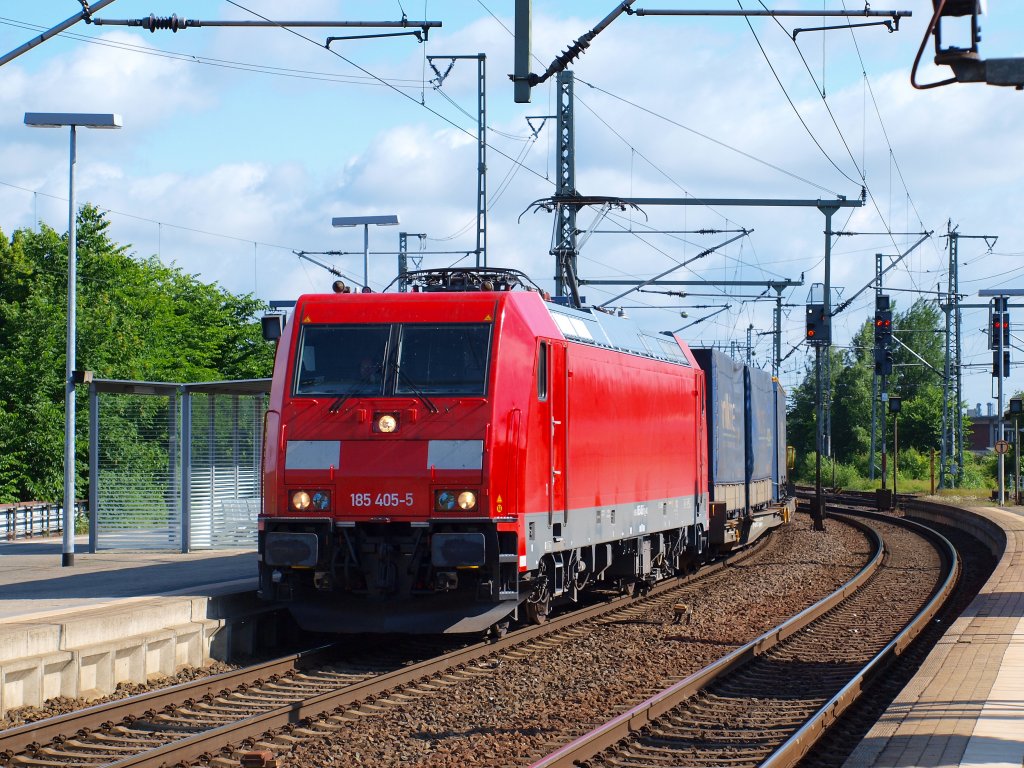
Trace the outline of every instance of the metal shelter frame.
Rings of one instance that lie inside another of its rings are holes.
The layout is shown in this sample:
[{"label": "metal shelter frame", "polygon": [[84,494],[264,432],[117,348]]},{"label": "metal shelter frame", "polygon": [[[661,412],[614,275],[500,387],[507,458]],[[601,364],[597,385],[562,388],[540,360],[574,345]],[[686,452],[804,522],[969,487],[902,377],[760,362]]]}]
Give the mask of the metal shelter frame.
[{"label": "metal shelter frame", "polygon": [[261,505],[261,472],[263,420],[271,379],[189,383],[95,380],[89,385],[89,553],[104,549],[151,549],[187,552],[197,549],[246,548],[255,547],[257,518]]}]

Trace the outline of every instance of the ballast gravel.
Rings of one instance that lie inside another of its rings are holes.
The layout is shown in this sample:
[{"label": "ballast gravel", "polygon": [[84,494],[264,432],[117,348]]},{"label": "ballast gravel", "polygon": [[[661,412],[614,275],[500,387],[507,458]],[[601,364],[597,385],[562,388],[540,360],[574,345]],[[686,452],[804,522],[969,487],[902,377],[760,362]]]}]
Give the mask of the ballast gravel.
[{"label": "ballast gravel", "polygon": [[690,609],[689,620],[679,622],[670,604],[630,614],[629,619],[595,625],[591,631],[520,658],[504,653],[465,671],[476,679],[471,683],[454,684],[429,693],[406,691],[403,700],[376,707],[371,715],[357,716],[329,735],[307,740],[277,757],[279,768],[352,766],[462,768],[527,765],[554,745],[583,733],[765,632],[847,582],[864,564],[871,549],[862,534],[836,521],[827,521],[825,532],[815,531],[804,516],[772,533],[772,540],[760,554],[693,587],[680,597]]}]

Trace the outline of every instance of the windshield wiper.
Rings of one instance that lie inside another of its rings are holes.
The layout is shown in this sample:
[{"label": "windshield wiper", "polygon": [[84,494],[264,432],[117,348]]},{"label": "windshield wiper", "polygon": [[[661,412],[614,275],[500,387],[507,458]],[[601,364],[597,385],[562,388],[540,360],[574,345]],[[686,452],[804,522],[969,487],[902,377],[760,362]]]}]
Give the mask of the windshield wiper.
[{"label": "windshield wiper", "polygon": [[329,413],[337,413],[347,401],[358,394],[373,394],[360,391],[364,385],[369,383],[374,376],[380,374],[383,370],[383,365],[377,362],[372,369],[367,371],[357,383],[355,389],[336,398],[328,408]]},{"label": "windshield wiper", "polygon": [[438,409],[436,406],[401,369],[396,361],[392,365],[393,369],[399,378],[408,388],[422,403],[430,413],[438,414]]},{"label": "windshield wiper", "polygon": [[350,392],[337,397],[328,408],[328,413],[336,413],[344,404],[346,402],[356,394],[355,392]]}]

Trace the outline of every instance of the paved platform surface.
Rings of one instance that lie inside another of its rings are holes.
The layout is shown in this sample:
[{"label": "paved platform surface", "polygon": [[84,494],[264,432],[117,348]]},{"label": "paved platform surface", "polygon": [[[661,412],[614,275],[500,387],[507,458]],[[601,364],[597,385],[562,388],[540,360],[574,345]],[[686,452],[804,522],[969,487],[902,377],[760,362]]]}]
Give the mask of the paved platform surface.
[{"label": "paved platform surface", "polygon": [[116,602],[147,599],[159,595],[177,595],[212,596],[256,590],[256,551],[226,550],[191,553],[110,551],[93,554],[85,553],[86,539],[76,541],[75,564],[68,567],[61,566],[62,541],[58,538],[0,542],[0,622],[20,622],[75,609],[92,609]]},{"label": "paved platform surface", "polygon": [[258,640],[279,622],[273,609],[256,599],[256,552],[233,550],[192,553],[107,551],[95,554],[85,552],[86,540],[77,541],[74,566],[62,567],[60,538],[0,542],[0,714],[25,706],[37,706],[56,696],[94,698],[111,693],[122,682],[144,682],[156,676],[166,676],[185,666],[201,666],[213,658],[228,660],[235,653],[251,653]]},{"label": "paved platform surface", "polygon": [[1018,508],[971,508],[973,512],[997,523],[1006,533],[1007,547],[995,571],[981,592],[945,634],[915,676],[886,711],[845,764],[845,768],[893,768],[963,766],[974,768],[1021,768],[1024,764],[1024,517]]}]

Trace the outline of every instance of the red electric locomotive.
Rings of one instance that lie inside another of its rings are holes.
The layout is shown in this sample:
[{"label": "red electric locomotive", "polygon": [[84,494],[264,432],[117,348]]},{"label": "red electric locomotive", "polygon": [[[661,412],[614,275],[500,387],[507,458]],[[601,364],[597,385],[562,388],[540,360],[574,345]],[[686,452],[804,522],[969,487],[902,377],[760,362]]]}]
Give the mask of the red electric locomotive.
[{"label": "red electric locomotive", "polygon": [[303,628],[333,632],[471,632],[502,628],[511,616],[543,622],[553,599],[573,598],[593,584],[636,589],[699,562],[707,547],[709,504],[704,376],[686,345],[679,339],[645,333],[626,318],[553,304],[521,274],[511,270],[479,269],[409,273],[407,293],[302,295],[279,341],[265,434],[263,511],[259,525],[260,593],[265,599],[284,600]]}]

